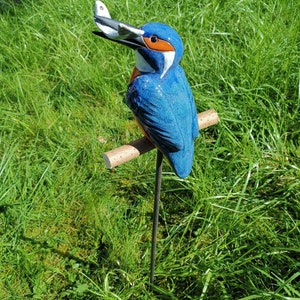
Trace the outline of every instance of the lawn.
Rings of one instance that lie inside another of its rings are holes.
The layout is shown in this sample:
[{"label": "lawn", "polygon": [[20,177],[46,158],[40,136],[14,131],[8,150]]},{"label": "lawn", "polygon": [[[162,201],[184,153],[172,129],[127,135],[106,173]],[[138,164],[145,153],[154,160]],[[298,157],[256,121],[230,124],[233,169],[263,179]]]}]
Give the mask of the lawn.
[{"label": "lawn", "polygon": [[181,64],[185,70],[194,94],[198,112],[213,108],[219,113],[220,123],[203,130],[196,141],[193,171],[189,177],[183,180],[176,177],[165,161],[163,174],[155,285],[149,284],[149,273],[155,168],[155,150],[110,171],[106,169],[102,159],[102,153],[143,136],[123,100],[134,63],[134,54],[131,50],[93,35],[92,31],[97,29],[93,21],[93,1],[73,0],[48,1],[32,0],[0,0],[0,271],[0,299],[282,299],[300,299],[300,61],[299,57],[300,5],[296,0],[188,1],[154,0],[146,3],[140,0],[106,2],[113,18],[138,26],[150,21],[165,22],[179,31],[185,45],[185,54]]}]

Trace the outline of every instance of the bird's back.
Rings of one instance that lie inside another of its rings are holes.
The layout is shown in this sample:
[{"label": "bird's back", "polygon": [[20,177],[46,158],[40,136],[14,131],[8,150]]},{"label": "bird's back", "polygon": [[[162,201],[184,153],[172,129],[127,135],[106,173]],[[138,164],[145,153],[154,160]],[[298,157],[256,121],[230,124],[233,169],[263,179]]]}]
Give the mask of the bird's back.
[{"label": "bird's back", "polygon": [[189,175],[192,165],[194,150],[194,140],[198,135],[198,125],[197,114],[195,105],[191,90],[183,70],[179,65],[175,68],[170,69],[168,73],[162,78],[156,73],[150,73],[142,74],[134,79],[129,86],[126,97],[127,104],[134,114],[143,129],[153,144],[162,151],[169,161],[175,172],[179,177],[183,178]]}]

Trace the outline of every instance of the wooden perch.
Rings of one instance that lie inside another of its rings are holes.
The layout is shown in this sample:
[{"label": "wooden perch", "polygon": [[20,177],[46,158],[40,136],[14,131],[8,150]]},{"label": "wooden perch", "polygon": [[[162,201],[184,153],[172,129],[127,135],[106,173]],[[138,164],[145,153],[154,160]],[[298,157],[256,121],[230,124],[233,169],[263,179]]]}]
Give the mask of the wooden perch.
[{"label": "wooden perch", "polygon": [[[155,148],[155,146],[145,137],[143,137],[130,143],[106,152],[103,155],[103,157],[106,167],[110,169],[127,162]],[[200,130],[216,124],[219,122],[219,118],[217,112],[212,109],[205,111],[198,114],[198,123]]]}]

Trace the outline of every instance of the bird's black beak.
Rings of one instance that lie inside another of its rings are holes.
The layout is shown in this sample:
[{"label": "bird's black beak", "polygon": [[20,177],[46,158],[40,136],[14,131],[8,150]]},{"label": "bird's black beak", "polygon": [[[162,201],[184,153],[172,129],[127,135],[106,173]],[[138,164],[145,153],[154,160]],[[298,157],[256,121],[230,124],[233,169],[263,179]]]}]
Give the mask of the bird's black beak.
[{"label": "bird's black beak", "polygon": [[140,29],[119,21],[111,19],[110,17],[104,16],[100,16],[96,14],[97,12],[95,8],[95,13],[94,20],[100,31],[94,31],[93,33],[99,36],[110,40],[127,46],[133,49],[137,49],[141,47],[146,47],[142,38],[144,31]]}]

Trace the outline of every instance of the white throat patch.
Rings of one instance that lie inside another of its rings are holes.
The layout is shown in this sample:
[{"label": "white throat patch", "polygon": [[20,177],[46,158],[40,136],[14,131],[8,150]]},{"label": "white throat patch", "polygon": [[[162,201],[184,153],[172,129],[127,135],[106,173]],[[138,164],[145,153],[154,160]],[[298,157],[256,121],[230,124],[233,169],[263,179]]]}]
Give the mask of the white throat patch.
[{"label": "white throat patch", "polygon": [[[148,63],[141,54],[137,51],[135,51],[136,59],[136,68],[141,72],[150,73],[154,73],[155,71]],[[173,51],[166,51],[168,52],[163,52],[164,60],[164,68],[162,73],[160,77],[162,78],[166,73],[172,65],[175,57],[175,52]]]},{"label": "white throat patch", "polygon": [[168,51],[163,53],[164,57],[164,67],[161,77],[162,78],[166,73],[172,65],[175,57],[175,51]]}]

